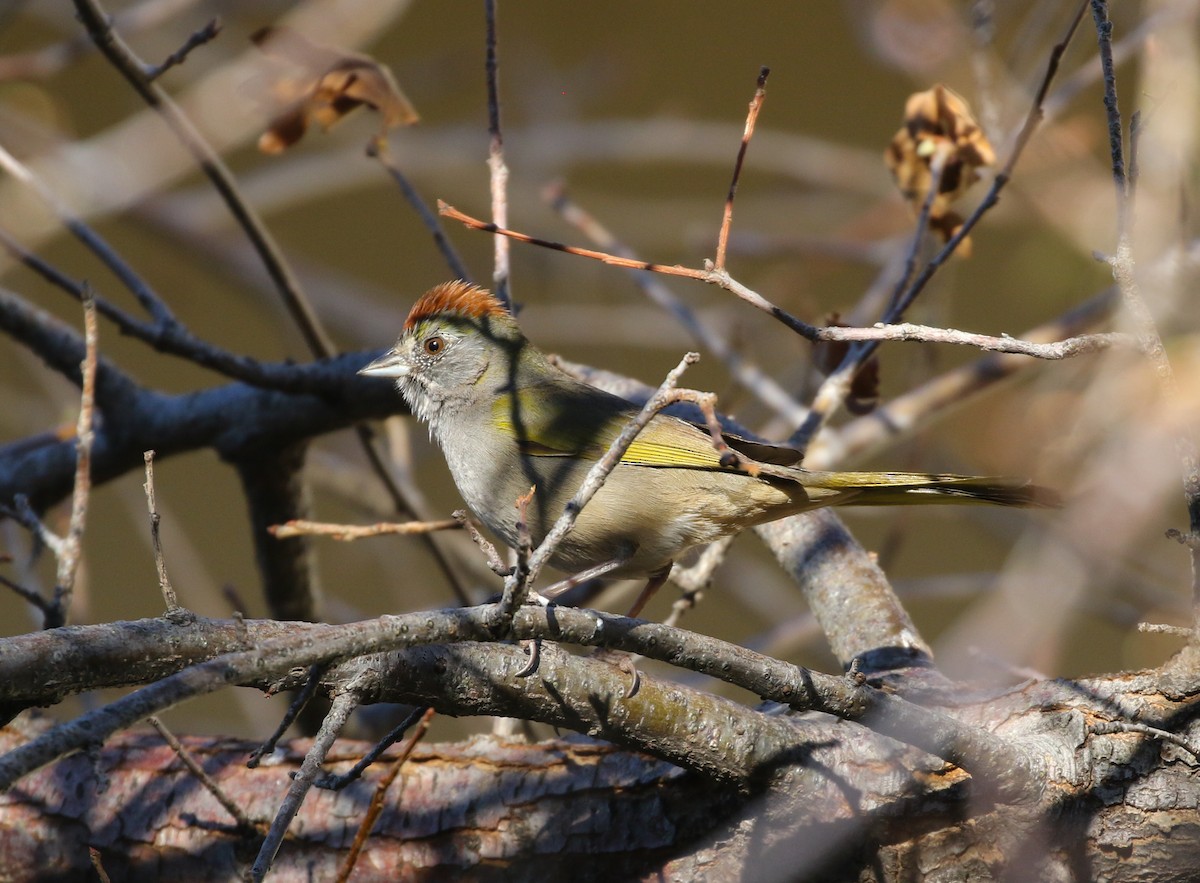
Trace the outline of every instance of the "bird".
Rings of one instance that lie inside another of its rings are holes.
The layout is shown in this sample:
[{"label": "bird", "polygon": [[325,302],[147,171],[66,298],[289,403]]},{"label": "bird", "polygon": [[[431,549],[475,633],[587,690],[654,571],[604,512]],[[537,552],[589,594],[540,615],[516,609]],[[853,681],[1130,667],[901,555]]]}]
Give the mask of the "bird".
[{"label": "bird", "polygon": [[[461,496],[473,514],[512,549],[520,540],[516,500],[534,490],[526,506],[525,525],[536,548],[577,490],[585,475],[640,409],[628,401],[570,376],[525,337],[511,311],[487,289],[459,280],[434,286],[413,304],[395,346],[357,372],[364,376],[390,379],[441,450]],[[588,573],[648,580],[630,615],[636,615],[667,578],[672,565],[684,552],[756,525],[824,506],[942,503],[988,503],[1006,506],[1053,507],[1061,504],[1056,492],[1018,479],[931,473],[811,471],[801,467],[802,452],[725,433],[723,439],[736,456],[721,455],[708,428],[659,412],[637,436],[549,559],[550,565],[569,574]]]}]

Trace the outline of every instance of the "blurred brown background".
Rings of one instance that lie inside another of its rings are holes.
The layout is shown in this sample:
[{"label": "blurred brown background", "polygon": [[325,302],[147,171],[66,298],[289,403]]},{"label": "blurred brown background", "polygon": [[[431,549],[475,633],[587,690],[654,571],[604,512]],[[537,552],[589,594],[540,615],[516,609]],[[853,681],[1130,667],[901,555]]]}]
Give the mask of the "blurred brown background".
[{"label": "blurred brown background", "polygon": [[[894,2],[629,3],[499,3],[500,81],[512,227],[546,238],[591,245],[544,204],[541,188],[555,180],[644,259],[697,266],[713,254],[725,194],[759,66],[771,66],[766,103],[737,194],[729,267],[737,279],[805,320],[848,312],[905,251],[914,222],[881,161],[909,94],[942,81],[968,98],[1002,160],[1075,4]],[[940,508],[847,513],[853,531],[883,562],[952,673],[1008,675],[1007,664],[1067,675],[1158,663],[1176,640],[1136,633],[1136,620],[1176,621],[1187,607],[1187,557],[1161,533],[1185,524],[1172,438],[1178,426],[1197,423],[1195,310],[1175,277],[1147,289],[1181,379],[1180,408],[1168,411],[1141,362],[1124,354],[1044,364],[956,408],[861,466],[1027,475],[1076,497],[1068,510],[1046,514]],[[415,297],[450,274],[426,232],[365,146],[378,121],[361,113],[328,135],[313,133],[281,157],[262,156],[253,145],[268,117],[253,91],[263,62],[247,37],[263,25],[289,23],[319,42],[367,52],[390,66],[423,120],[391,135],[392,155],[431,205],[439,198],[481,218],[489,216],[483,4],[416,2],[154,2],[111,7],[162,16],[125,33],[142,58],[160,60],[214,15],[224,33],[162,79],[233,166],[248,197],[268,221],[341,348],[367,353],[390,343]],[[42,173],[51,188],[115,244],[199,336],[262,359],[306,358],[302,344],[224,209],[163,127],[103,60],[88,50],[61,69],[0,81],[0,143]],[[972,258],[951,260],[910,314],[912,321],[1017,336],[1106,287],[1109,273],[1090,253],[1114,248],[1114,212],[1093,29],[1086,21],[1051,92],[1048,123],[1036,134],[1001,202],[975,234]],[[1121,69],[1124,107],[1151,106],[1139,200],[1139,265],[1152,267],[1196,229],[1185,208],[1195,196],[1196,3],[1143,3],[1116,6],[1118,41],[1144,26]],[[543,348],[656,383],[694,343],[617,268],[514,243],[513,289],[527,334]],[[264,612],[237,478],[209,452],[161,460],[156,475],[168,568],[183,604],[205,615],[228,615],[227,585],[252,617]],[[130,474],[93,492],[76,622],[150,617],[160,612],[140,473]],[[737,642],[757,642],[774,654],[823,668],[831,664],[796,592],[751,536],[740,540],[688,627]],[[451,595],[418,542],[386,537],[352,544],[316,541],[329,618],[343,620],[451,603]],[[806,343],[726,293],[697,283],[664,280],[680,298],[801,399],[813,388]],[[8,338],[0,339],[0,444],[75,422],[77,392]],[[42,256],[131,309],[131,297],[11,179],[0,182],[0,222]],[[316,518],[369,523],[376,489],[346,490],[363,457],[347,432],[317,441],[311,456]],[[65,4],[0,3],[0,51],[8,60],[74,39],[80,32]],[[101,350],[148,385],[179,392],[225,380],[128,341],[101,325]],[[977,356],[964,349],[893,343],[882,350],[885,398]],[[274,722],[257,696],[210,699],[178,711],[181,728],[258,734]],[[724,409],[780,440],[790,432],[707,356],[684,383],[720,393]],[[462,505],[423,429],[406,422],[417,479],[433,511],[443,516]],[[78,326],[79,311],[65,296],[10,265],[2,284]],[[45,561],[26,572],[27,537],[4,522],[0,544],[18,559],[5,572],[49,592],[54,570]],[[479,282],[491,280],[492,237],[445,226]],[[15,635],[38,625],[18,598],[0,592],[0,630]],[[675,594],[667,590],[648,613],[663,616]],[[963,203],[969,209],[987,187],[982,181]],[[452,537],[454,553],[475,554]]]}]

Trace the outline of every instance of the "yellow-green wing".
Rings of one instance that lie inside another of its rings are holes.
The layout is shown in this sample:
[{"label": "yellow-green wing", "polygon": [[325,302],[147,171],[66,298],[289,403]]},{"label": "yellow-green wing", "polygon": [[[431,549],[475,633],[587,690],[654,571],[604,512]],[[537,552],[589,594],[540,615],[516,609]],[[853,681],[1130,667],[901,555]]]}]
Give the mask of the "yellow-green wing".
[{"label": "yellow-green wing", "polygon": [[[531,456],[599,459],[638,411],[629,402],[592,387],[557,382],[522,389],[515,397],[501,397],[493,406],[493,424],[501,431],[515,435],[522,451]],[[645,466],[687,468],[720,468],[719,455],[706,431],[684,421],[658,414],[637,437],[621,459],[622,463]]]}]

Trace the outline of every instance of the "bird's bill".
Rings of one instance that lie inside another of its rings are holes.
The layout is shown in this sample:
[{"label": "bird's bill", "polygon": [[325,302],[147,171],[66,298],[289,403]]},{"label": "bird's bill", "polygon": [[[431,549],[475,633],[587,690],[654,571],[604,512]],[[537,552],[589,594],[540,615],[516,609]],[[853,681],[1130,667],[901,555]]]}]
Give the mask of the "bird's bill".
[{"label": "bird's bill", "polygon": [[410,372],[410,366],[395,350],[391,350],[362,368],[357,372],[359,375],[388,378],[395,378],[405,376]]}]

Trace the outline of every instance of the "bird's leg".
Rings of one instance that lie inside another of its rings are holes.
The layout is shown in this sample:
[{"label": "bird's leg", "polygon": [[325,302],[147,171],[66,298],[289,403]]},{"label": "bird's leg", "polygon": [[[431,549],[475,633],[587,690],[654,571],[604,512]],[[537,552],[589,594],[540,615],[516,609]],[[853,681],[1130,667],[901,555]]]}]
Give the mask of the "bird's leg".
[{"label": "bird's leg", "polygon": [[637,617],[656,592],[666,583],[674,563],[668,563],[664,568],[650,575],[646,585],[626,615],[630,617]]},{"label": "bird's leg", "polygon": [[627,557],[619,557],[586,569],[563,580],[555,583],[538,593],[542,601],[551,601],[579,585],[589,580],[595,579],[618,568],[627,561]]}]

